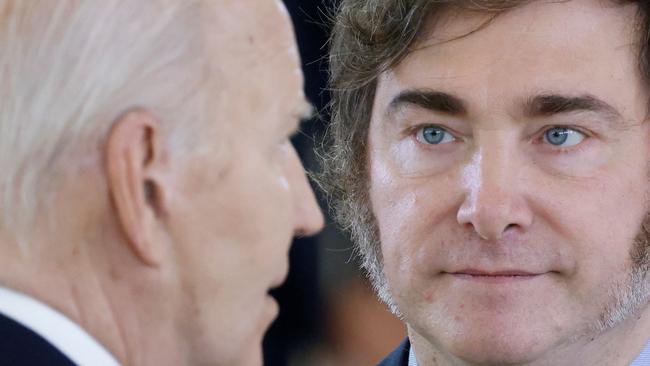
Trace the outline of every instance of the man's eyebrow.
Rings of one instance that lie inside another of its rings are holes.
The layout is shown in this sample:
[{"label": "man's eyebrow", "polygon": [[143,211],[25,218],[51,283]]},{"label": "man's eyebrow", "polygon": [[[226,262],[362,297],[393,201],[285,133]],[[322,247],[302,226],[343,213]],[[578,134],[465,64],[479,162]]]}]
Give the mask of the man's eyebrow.
[{"label": "man's eyebrow", "polygon": [[[585,94],[574,96],[555,93],[543,93],[528,98],[524,103],[524,112],[527,117],[543,117],[574,112],[593,112],[601,114],[610,121],[620,121],[622,117],[619,111],[608,103],[590,94]],[[438,112],[454,116],[465,116],[468,110],[463,99],[447,93],[430,89],[409,89],[400,92],[391,101],[387,109],[387,114],[391,115],[407,105],[414,105],[431,111]]]},{"label": "man's eyebrow", "polygon": [[450,94],[444,92],[427,89],[411,89],[402,91],[391,100],[387,110],[387,114],[392,114],[407,105],[414,105],[431,111],[438,112],[450,115],[455,115],[459,116],[467,114],[467,109],[463,100]]},{"label": "man's eyebrow", "polygon": [[609,119],[614,120],[618,120],[622,118],[617,109],[604,101],[588,94],[577,96],[570,96],[549,93],[537,95],[528,99],[525,103],[524,109],[527,116],[532,117],[545,117],[560,114],[575,112],[581,112],[585,111],[599,113],[604,115]]}]

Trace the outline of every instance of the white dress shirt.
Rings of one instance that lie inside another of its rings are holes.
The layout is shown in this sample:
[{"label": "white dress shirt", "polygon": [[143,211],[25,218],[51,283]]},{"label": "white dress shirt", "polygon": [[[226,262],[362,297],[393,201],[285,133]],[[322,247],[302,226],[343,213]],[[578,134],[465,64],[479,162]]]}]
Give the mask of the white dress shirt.
[{"label": "white dress shirt", "polygon": [[0,286],[0,313],[28,328],[42,337],[75,363],[80,366],[116,366],[120,365],[112,355],[89,334],[78,325],[61,313],[46,305],[24,294]]}]

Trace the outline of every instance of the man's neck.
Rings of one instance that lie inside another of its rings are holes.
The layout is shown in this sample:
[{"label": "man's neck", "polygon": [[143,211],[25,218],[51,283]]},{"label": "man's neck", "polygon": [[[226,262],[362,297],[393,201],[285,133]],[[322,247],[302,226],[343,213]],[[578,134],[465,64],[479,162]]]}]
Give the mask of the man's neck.
[{"label": "man's neck", "polygon": [[[513,366],[574,366],[578,365],[615,366],[628,366],[635,360],[650,341],[650,308],[646,309],[641,315],[628,320],[607,331],[591,337],[581,337],[539,355],[534,359],[526,359],[522,358],[521,362],[507,362]],[[412,350],[417,358],[417,366],[473,366],[477,364],[440,349],[409,327],[409,334]],[[490,365],[499,366],[504,364],[504,360],[495,357],[494,363],[481,362],[481,365]]]},{"label": "man's neck", "polygon": [[[8,287],[38,300],[64,315],[82,328],[108,350],[121,364],[133,366],[150,365],[178,365],[187,364],[192,352],[179,346],[180,332],[185,330],[175,317],[182,295],[174,291],[181,291],[167,283],[174,275],[161,275],[156,268],[137,265],[136,259],[125,244],[120,229],[114,226],[112,217],[89,226],[101,228],[100,232],[90,234],[84,229],[82,238],[61,226],[54,234],[32,238],[29,253],[22,252],[17,244],[0,231],[0,286]],[[83,215],[67,215],[71,217],[80,217]]]},{"label": "man's neck", "polygon": [[0,287],[0,313],[34,332],[47,341],[75,363],[79,365],[118,366],[118,362],[107,350],[82,328],[64,315],[45,304],[26,295],[4,287]]},{"label": "man's neck", "polygon": [[101,344],[124,365],[125,361],[121,356],[125,353],[123,343],[119,341],[121,332],[114,318],[114,313],[111,308],[107,294],[98,289],[98,280],[96,274],[87,270],[90,264],[84,263],[83,254],[79,254],[75,260],[69,259],[65,264],[53,269],[52,263],[56,263],[56,259],[41,260],[36,254],[28,257],[18,257],[2,256],[2,250],[7,247],[0,244],[0,286],[6,287],[50,308],[54,312],[61,314],[85,331]]}]

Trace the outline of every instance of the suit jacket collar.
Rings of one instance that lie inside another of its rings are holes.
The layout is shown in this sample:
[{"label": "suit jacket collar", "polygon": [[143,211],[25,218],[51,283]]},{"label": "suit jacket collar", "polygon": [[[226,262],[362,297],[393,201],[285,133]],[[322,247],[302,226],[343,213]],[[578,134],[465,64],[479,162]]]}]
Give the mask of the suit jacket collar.
[{"label": "suit jacket collar", "polygon": [[410,349],[410,343],[407,337],[396,349],[383,360],[376,366],[408,366],[408,362]]},{"label": "suit jacket collar", "polygon": [[75,364],[60,351],[42,337],[28,328],[8,317],[0,313],[0,340],[0,365],[25,366],[40,365],[63,366],[75,366]]},{"label": "suit jacket collar", "polygon": [[[119,366],[117,360],[98,342],[82,328],[66,316],[49,306],[29,296],[4,287],[0,287],[0,312],[4,317],[5,331],[20,331],[7,320],[16,323],[22,328],[28,329],[32,335],[36,335],[45,341],[77,364],[83,366],[87,365],[98,366]],[[10,333],[1,334],[2,339],[14,336]],[[21,363],[0,363],[0,365],[24,365]],[[59,365],[52,363],[37,363],[32,365]]]}]

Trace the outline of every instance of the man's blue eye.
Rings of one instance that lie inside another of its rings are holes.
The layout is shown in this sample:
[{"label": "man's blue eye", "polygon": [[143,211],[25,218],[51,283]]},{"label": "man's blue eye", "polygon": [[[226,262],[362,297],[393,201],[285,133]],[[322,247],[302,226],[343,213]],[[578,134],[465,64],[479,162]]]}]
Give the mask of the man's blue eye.
[{"label": "man's blue eye", "polygon": [[555,127],[547,130],[544,134],[544,141],[554,146],[563,147],[569,147],[574,146],[578,144],[583,141],[585,137],[582,133],[572,129],[564,127]]},{"label": "man's blue eye", "polygon": [[418,140],[424,143],[434,145],[450,142],[456,140],[453,136],[442,128],[435,126],[427,126],[419,129],[416,136]]}]

